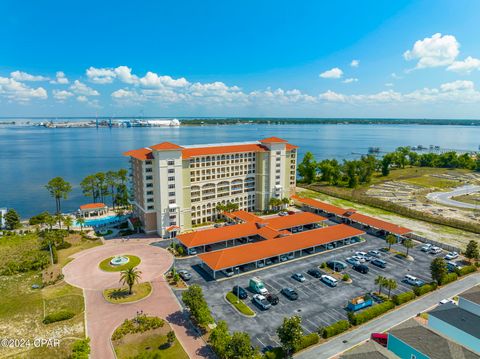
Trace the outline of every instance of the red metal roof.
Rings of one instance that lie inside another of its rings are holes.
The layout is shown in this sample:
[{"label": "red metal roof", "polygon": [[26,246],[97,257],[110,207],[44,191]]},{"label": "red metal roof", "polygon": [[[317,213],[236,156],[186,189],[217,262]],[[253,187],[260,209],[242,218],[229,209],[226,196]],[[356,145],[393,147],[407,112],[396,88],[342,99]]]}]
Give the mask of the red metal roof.
[{"label": "red metal roof", "polygon": [[80,206],[80,209],[83,210],[94,209],[98,209],[108,207],[103,203],[88,203],[90,204],[85,204]]},{"label": "red metal roof", "polygon": [[366,233],[355,228],[342,224],[338,225],[312,230],[286,236],[239,246],[233,247],[227,249],[200,254],[197,256],[213,270],[220,270],[243,264],[254,262],[258,260],[272,257],[295,251],[320,245],[343,239],[361,235]]}]

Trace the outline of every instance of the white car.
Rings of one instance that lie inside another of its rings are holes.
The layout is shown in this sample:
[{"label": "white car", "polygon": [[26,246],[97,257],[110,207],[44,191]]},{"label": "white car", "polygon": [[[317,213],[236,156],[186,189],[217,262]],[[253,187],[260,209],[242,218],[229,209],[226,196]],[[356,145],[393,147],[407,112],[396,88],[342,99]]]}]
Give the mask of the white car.
[{"label": "white car", "polygon": [[286,216],[289,214],[287,212],[281,211],[283,212],[279,212],[278,215],[281,216]]},{"label": "white car", "polygon": [[454,252],[450,252],[446,254],[444,258],[447,260],[452,260],[458,258],[458,253],[453,251]]},{"label": "white car", "polygon": [[421,251],[425,252],[429,252],[431,250],[432,246],[432,244],[428,243],[421,247]]},{"label": "white car", "polygon": [[360,252],[355,252],[356,257],[357,256],[364,257],[368,254],[366,252],[358,251]]},{"label": "white car", "polygon": [[253,297],[253,301],[264,310],[266,310],[270,308],[271,306],[270,302],[266,299],[266,297],[260,294],[255,294]]},{"label": "white car", "polygon": [[356,256],[352,256],[353,259],[355,259],[361,263],[363,263],[367,260],[364,257],[355,255]]},{"label": "white car", "polygon": [[440,247],[434,246],[432,248],[431,246],[430,253],[433,254],[438,254],[442,252],[442,249]]}]

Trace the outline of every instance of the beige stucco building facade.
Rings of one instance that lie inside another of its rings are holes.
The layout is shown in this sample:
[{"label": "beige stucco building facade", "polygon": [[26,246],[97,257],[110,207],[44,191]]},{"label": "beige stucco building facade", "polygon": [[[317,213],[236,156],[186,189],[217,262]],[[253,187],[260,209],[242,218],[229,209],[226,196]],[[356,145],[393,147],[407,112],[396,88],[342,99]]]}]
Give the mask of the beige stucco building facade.
[{"label": "beige stucco building facade", "polygon": [[156,145],[126,152],[125,155],[130,157],[131,167],[132,204],[135,216],[139,218],[146,233],[156,233],[165,236],[174,231],[182,231],[190,229],[195,225],[213,221],[218,218],[216,207],[219,203],[226,204],[230,202],[238,204],[239,209],[250,211],[261,211],[267,209],[271,197],[288,198],[295,192],[296,181],[297,147],[280,138],[272,137],[257,141],[251,142],[180,146],[169,142],[164,142]]}]

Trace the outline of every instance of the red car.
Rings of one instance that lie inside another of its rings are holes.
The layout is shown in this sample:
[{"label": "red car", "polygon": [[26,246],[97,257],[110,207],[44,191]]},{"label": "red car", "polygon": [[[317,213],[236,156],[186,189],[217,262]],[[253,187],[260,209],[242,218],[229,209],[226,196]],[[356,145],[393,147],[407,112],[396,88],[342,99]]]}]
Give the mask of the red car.
[{"label": "red car", "polygon": [[288,213],[287,211],[288,215],[292,215],[296,213],[295,211],[288,211]]},{"label": "red car", "polygon": [[371,335],[371,339],[376,342],[385,347],[387,347],[388,339],[388,334],[386,333],[372,333]]}]

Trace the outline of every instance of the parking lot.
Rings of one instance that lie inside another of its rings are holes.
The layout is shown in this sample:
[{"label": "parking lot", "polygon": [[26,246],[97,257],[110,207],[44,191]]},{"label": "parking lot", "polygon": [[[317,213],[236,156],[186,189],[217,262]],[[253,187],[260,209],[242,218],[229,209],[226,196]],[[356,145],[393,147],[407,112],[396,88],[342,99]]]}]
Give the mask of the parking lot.
[{"label": "parking lot", "polygon": [[[348,284],[340,280],[337,287],[332,288],[306,273],[308,269],[317,268],[323,262],[334,260],[343,261],[357,251],[378,250],[386,245],[384,240],[370,235],[364,235],[366,241],[296,260],[242,275],[219,281],[209,280],[199,266],[200,260],[195,257],[176,261],[176,269],[186,269],[193,274],[189,284],[198,284],[202,286],[206,299],[216,320],[225,320],[232,331],[245,331],[250,334],[254,345],[260,348],[269,345],[278,346],[279,342],[275,333],[276,329],[282,323],[284,316],[301,315],[303,329],[306,334],[316,331],[319,327],[328,325],[342,319],[347,319],[347,313],[344,308],[350,299],[378,289],[374,282],[375,278],[380,275],[397,280],[398,288],[392,291],[391,295],[410,290],[411,286],[401,282],[405,275],[410,274],[426,282],[431,281],[429,266],[434,255],[421,252],[422,245],[418,243],[408,252],[415,260],[409,261],[392,253],[381,253],[381,258],[388,263],[385,269],[380,268],[366,262],[370,273],[362,274],[352,269],[351,264],[343,273],[349,274],[354,283]],[[252,302],[253,293],[248,289],[249,279],[255,276],[261,277],[270,293],[277,294],[280,299],[280,303],[267,310],[263,311]],[[240,285],[247,290],[249,297],[244,302],[255,311],[256,316],[252,318],[242,316],[224,299],[225,295],[235,285]],[[291,301],[279,292],[285,287],[295,288],[299,296],[298,300]],[[307,280],[301,283],[290,277],[296,272],[301,272]],[[405,253],[405,247],[395,244],[392,248]],[[177,296],[181,298],[181,291],[177,291]],[[445,256],[445,251],[436,256]]]}]

